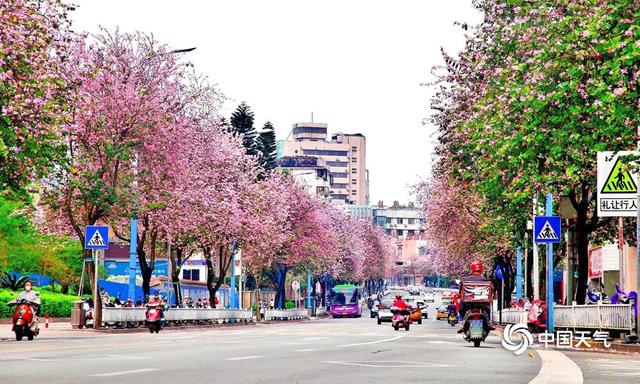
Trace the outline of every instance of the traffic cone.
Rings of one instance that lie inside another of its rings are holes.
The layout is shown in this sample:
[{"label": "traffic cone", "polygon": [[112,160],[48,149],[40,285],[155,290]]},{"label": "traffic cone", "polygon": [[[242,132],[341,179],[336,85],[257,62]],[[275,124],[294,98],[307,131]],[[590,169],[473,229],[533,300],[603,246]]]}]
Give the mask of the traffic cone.
[{"label": "traffic cone", "polygon": [[49,323],[50,317],[47,313],[45,316],[45,328],[49,328]]}]

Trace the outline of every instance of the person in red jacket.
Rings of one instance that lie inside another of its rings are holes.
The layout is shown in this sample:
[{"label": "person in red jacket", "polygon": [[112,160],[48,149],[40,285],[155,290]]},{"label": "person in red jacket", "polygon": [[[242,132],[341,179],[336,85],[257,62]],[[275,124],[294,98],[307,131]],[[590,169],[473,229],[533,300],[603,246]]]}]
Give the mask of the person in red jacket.
[{"label": "person in red jacket", "polygon": [[403,301],[401,295],[396,295],[395,297],[395,301],[393,302],[392,307],[397,307],[402,310],[410,309],[411,308],[408,304]]}]

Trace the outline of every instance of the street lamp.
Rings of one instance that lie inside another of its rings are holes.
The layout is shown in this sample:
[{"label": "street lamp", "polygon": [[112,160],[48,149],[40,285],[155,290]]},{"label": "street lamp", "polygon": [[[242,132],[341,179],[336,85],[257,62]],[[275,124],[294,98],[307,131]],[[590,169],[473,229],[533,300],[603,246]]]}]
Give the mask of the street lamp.
[{"label": "street lamp", "polygon": [[[135,294],[137,259],[137,229],[138,221],[134,211],[134,217],[131,218],[130,223],[130,248],[129,271],[129,278],[128,297],[134,301],[135,301]],[[175,49],[163,54],[174,54],[190,52],[196,49],[196,47],[189,47],[191,48]],[[171,278],[169,269],[170,245],[168,242],[167,247],[167,272],[169,279]],[[133,184],[135,189],[137,186],[137,182],[134,175],[134,180]],[[134,174],[137,166],[137,155],[134,165]],[[146,59],[149,61],[153,56]]]}]

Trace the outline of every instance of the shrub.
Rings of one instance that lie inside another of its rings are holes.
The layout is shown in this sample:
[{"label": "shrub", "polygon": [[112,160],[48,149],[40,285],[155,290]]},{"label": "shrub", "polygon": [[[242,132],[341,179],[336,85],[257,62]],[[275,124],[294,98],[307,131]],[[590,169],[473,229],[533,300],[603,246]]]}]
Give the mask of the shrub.
[{"label": "shrub", "polygon": [[[73,302],[79,299],[74,295],[67,295],[59,293],[54,293],[47,289],[35,289],[40,292],[42,303],[40,310],[40,317],[43,317],[47,314],[52,317],[70,317],[71,311],[73,307]],[[18,293],[7,289],[0,289],[0,318],[11,318],[13,311],[13,306],[8,306],[6,303],[16,297]]]},{"label": "shrub", "polygon": [[288,300],[286,301],[285,302],[285,309],[291,309],[295,308],[295,302],[292,300]]}]

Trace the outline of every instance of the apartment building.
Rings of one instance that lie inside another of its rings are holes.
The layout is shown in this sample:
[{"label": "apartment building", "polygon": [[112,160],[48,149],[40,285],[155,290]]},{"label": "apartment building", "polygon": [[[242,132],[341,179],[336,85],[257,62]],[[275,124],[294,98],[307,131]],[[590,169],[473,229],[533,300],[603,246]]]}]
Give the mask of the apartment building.
[{"label": "apartment building", "polygon": [[329,171],[330,189],[330,199],[333,204],[346,204],[369,205],[368,184],[369,180],[366,165],[366,137],[359,133],[353,134],[335,133],[329,139],[326,123],[298,123],[294,124],[291,132],[290,139],[278,143],[278,154],[283,157],[312,156],[322,159]]}]

